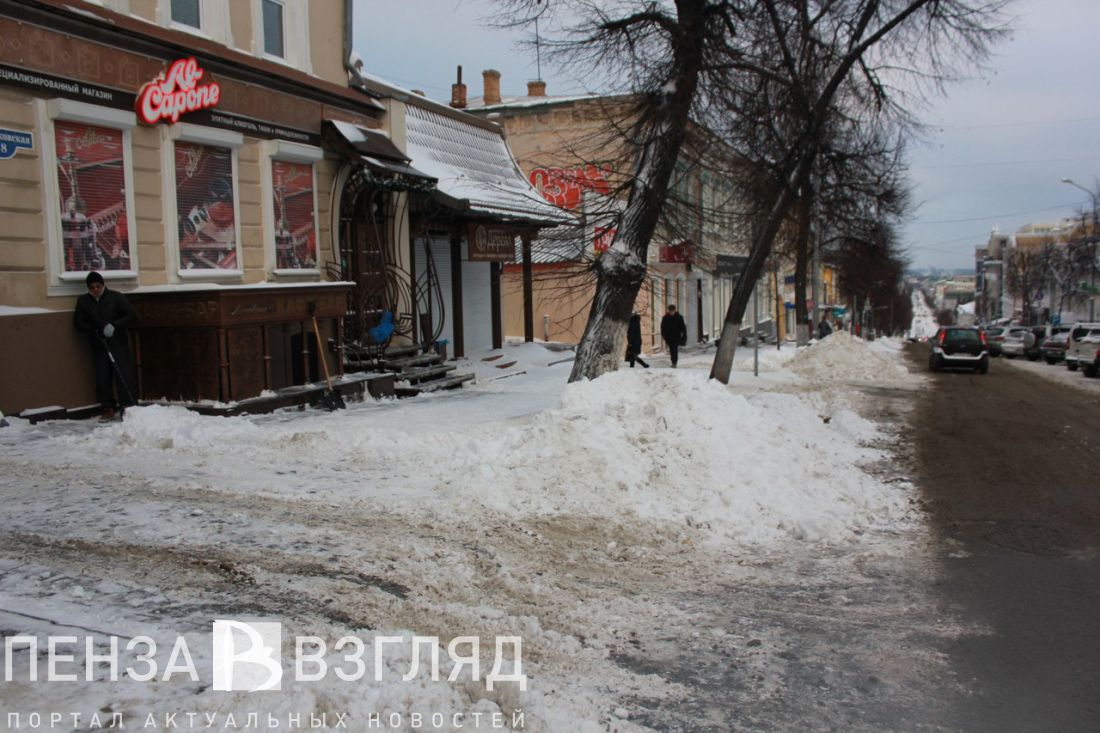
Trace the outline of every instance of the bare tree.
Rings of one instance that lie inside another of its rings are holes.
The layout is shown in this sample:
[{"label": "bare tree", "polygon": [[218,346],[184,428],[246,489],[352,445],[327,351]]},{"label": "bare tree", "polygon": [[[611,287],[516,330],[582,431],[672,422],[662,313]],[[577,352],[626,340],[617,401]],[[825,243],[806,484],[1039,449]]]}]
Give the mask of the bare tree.
[{"label": "bare tree", "polygon": [[[594,264],[598,285],[570,379],[593,378],[617,367],[627,320],[645,276],[648,248],[664,207],[691,119],[729,139],[740,156],[740,142],[748,140],[742,161],[764,172],[779,185],[764,185],[752,195],[749,264],[740,276],[725,322],[712,376],[728,382],[737,333],[753,288],[800,191],[809,192],[813,172],[827,146],[830,124],[860,127],[887,116],[905,117],[898,84],[903,71],[909,71],[910,90],[940,86],[958,63],[981,60],[998,32],[998,13],[1010,0],[671,0],[622,0],[612,3],[587,0],[561,0],[553,7],[573,19],[569,31],[551,45],[558,58],[620,83],[639,100],[631,137],[638,144],[634,168],[612,246]],[[509,24],[525,23],[549,9],[538,0],[503,0]]]},{"label": "bare tree", "polygon": [[1006,252],[1007,261],[1005,265],[1005,285],[1010,293],[1022,300],[1022,316],[1026,324],[1031,325],[1033,318],[1032,310],[1035,294],[1039,292],[1047,281],[1050,268],[1050,250],[1046,247],[1035,249],[1023,249],[1017,248]]},{"label": "bare tree", "polygon": [[731,65],[761,84],[775,89],[775,96],[789,101],[789,113],[780,117],[782,145],[772,152],[786,185],[779,189],[766,218],[757,226],[747,269],[743,271],[726,316],[719,347],[710,376],[727,383],[732,366],[737,328],[782,222],[797,192],[809,185],[816,164],[826,145],[828,125],[840,115],[868,125],[884,117],[906,120],[905,96],[890,82],[907,72],[912,83],[920,80],[939,90],[957,64],[981,61],[988,54],[989,44],[1003,32],[999,15],[1008,3],[1002,0],[858,0],[844,3],[811,3],[781,0],[760,0],[754,4],[761,10],[747,35],[753,41]]}]

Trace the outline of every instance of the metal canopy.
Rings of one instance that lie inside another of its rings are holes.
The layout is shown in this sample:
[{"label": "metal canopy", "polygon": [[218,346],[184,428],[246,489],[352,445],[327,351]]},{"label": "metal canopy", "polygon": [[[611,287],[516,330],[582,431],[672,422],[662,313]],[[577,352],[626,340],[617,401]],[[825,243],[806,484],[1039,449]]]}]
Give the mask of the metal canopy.
[{"label": "metal canopy", "polygon": [[335,120],[325,120],[323,131],[324,139],[333,147],[340,151],[350,162],[364,166],[369,172],[383,174],[378,183],[384,188],[408,190],[434,190],[436,179],[410,165],[410,159],[385,134],[349,123]]}]

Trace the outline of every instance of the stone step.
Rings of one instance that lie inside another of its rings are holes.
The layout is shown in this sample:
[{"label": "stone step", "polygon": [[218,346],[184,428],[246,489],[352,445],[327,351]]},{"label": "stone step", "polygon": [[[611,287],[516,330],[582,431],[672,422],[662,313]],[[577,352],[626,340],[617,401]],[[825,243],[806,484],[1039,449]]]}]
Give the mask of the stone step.
[{"label": "stone step", "polygon": [[433,352],[431,353],[405,357],[395,358],[383,358],[380,365],[384,368],[399,371],[413,367],[441,364],[443,360],[442,356]]},{"label": "stone step", "polygon": [[410,397],[418,394],[460,388],[464,383],[474,379],[475,375],[471,373],[463,373],[440,379],[436,379],[428,381],[415,385],[402,386],[396,387],[395,392],[398,397]]},{"label": "stone step", "polygon": [[436,366],[418,367],[401,371],[395,375],[398,381],[407,381],[411,383],[421,382],[432,379],[439,378],[455,370],[458,367],[451,365],[434,365]]}]

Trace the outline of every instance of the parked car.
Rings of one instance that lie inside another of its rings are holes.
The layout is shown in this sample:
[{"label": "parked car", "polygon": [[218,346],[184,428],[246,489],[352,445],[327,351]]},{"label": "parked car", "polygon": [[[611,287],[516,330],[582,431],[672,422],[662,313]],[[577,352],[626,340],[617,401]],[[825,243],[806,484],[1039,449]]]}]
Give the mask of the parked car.
[{"label": "parked car", "polygon": [[1001,346],[1004,340],[1005,328],[1000,326],[995,326],[984,329],[987,339],[990,357],[1002,356],[1002,350]]},{"label": "parked car", "polygon": [[1004,332],[1001,347],[1002,352],[1005,357],[1011,359],[1017,356],[1021,356],[1033,361],[1041,358],[1041,346],[1046,334],[1045,327],[1039,326],[1028,327],[1022,326],[1010,326]]},{"label": "parked car", "polygon": [[1088,323],[1080,322],[1075,324],[1069,334],[1065,356],[1066,367],[1071,371],[1076,371],[1080,366],[1088,376],[1096,376],[1100,371],[1097,360],[1097,353],[1100,348],[1100,323]]},{"label": "parked car", "polygon": [[1066,352],[1069,335],[1068,327],[1064,330],[1059,330],[1044,340],[1041,348],[1042,356],[1048,364],[1054,365],[1064,360]]},{"label": "parked car", "polygon": [[987,334],[978,328],[953,326],[940,328],[930,342],[929,367],[931,371],[938,372],[945,368],[968,368],[982,374],[988,373],[989,357]]}]

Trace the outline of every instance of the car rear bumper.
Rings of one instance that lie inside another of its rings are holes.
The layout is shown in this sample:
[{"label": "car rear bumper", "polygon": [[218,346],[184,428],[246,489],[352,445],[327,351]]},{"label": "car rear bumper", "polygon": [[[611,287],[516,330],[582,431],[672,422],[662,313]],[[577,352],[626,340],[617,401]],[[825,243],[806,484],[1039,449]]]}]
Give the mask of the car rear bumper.
[{"label": "car rear bumper", "polygon": [[988,351],[983,351],[977,355],[958,353],[948,354],[938,347],[932,351],[944,366],[976,366],[984,359],[988,359]]}]

